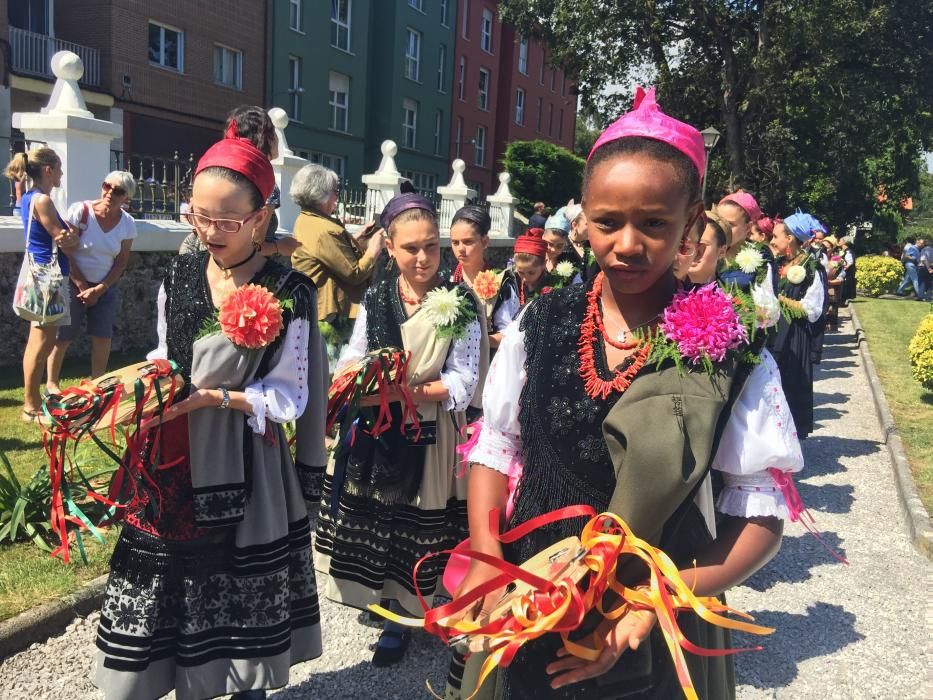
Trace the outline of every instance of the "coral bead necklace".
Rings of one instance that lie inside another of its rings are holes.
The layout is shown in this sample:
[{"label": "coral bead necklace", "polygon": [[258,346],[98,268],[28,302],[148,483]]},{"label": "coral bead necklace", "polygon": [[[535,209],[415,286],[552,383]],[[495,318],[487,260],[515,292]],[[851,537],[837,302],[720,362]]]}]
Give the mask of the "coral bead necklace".
[{"label": "coral bead necklace", "polygon": [[[584,383],[584,389],[591,398],[604,400],[613,392],[622,393],[630,386],[636,374],[642,369],[651,352],[651,345],[643,340],[620,341],[610,338],[606,332],[599,304],[605,277],[601,272],[594,281],[593,287],[587,294],[587,306],[581,326],[578,344],[580,363],[579,374]],[[611,379],[605,380],[600,377],[595,366],[597,341],[597,332],[601,333],[606,342],[618,349],[635,351],[628,359],[625,369],[615,370]]]}]

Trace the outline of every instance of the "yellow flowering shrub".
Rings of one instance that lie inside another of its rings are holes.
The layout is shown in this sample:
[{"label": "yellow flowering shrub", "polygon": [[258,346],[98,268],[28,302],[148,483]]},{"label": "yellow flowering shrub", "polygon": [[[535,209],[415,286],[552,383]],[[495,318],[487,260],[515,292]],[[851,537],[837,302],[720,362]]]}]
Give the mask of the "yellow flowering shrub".
[{"label": "yellow flowering shrub", "polygon": [[856,284],[858,292],[872,297],[876,297],[882,294],[893,294],[902,280],[904,272],[903,264],[897,259],[886,256],[865,256],[858,258],[856,266]]},{"label": "yellow flowering shrub", "polygon": [[914,377],[925,389],[933,391],[933,313],[929,313],[922,319],[914,336],[907,347]]}]

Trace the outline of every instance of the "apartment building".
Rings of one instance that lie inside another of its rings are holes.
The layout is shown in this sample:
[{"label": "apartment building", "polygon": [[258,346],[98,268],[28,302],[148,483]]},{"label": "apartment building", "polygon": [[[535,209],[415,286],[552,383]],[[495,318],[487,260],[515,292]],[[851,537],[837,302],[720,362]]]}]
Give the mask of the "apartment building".
[{"label": "apartment building", "polygon": [[171,156],[173,152],[201,154],[219,135],[224,118],[231,108],[244,103],[262,103],[265,90],[265,28],[267,24],[267,0],[226,0],[208,3],[177,0],[103,0],[91,3],[83,0],[0,0],[5,7],[0,7],[0,36],[10,42],[11,111],[33,111],[46,104],[54,79],[49,68],[49,58],[58,50],[69,49],[81,56],[86,66],[82,86],[88,106],[95,114],[123,124],[123,150],[155,156]]},{"label": "apartment building", "polygon": [[543,139],[569,148],[573,145],[576,114],[576,100],[572,82],[560,67],[550,65],[547,47],[538,41],[521,36],[514,28],[499,21],[496,0],[459,0],[457,13],[455,79],[452,107],[450,158],[463,158],[467,166],[464,174],[468,182],[482,194],[487,194],[498,187],[497,175],[501,168],[501,157],[509,141]]}]

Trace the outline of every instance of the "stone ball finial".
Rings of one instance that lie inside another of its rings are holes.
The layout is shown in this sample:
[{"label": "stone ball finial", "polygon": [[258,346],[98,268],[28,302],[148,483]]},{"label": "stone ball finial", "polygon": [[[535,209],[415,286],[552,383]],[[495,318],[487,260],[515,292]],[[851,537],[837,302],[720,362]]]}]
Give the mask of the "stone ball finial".
[{"label": "stone ball finial", "polygon": [[84,65],[82,59],[76,54],[70,51],[59,51],[52,56],[50,64],[51,69],[56,78],[66,80],[78,80],[84,75]]},{"label": "stone ball finial", "polygon": [[452,163],[452,168],[455,173],[462,174],[465,170],[466,165],[463,159],[457,158]]},{"label": "stone ball finial", "polygon": [[390,157],[394,158],[398,152],[398,148],[396,143],[392,139],[387,139],[382,142],[381,147],[381,152],[384,157]]},{"label": "stone ball finial", "polygon": [[500,184],[506,185],[510,182],[511,178],[510,173],[506,172],[501,172],[498,177]]},{"label": "stone ball finial", "polygon": [[279,107],[274,107],[268,110],[268,115],[274,126],[279,129],[285,129],[289,123],[289,118],[285,110]]}]

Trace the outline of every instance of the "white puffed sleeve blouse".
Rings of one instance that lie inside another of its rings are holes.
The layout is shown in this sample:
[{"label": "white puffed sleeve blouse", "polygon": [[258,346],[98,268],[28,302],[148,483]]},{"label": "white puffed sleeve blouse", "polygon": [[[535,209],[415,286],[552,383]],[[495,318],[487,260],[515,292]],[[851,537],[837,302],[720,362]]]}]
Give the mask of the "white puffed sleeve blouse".
[{"label": "white puffed sleeve blouse", "polygon": [[[779,373],[773,357],[765,350],[759,363],[752,372],[733,408],[711,467],[723,473],[725,485],[715,507],[722,513],[741,517],[772,516],[788,520],[789,514],[779,480],[803,468],[803,459],[794,424],[781,386]],[[513,323],[504,331],[502,341],[488,372],[483,398],[484,422],[477,444],[468,457],[469,461],[514,477],[521,468],[521,434],[519,422],[519,397],[526,381],[524,336],[519,323]]]}]

